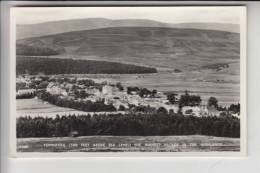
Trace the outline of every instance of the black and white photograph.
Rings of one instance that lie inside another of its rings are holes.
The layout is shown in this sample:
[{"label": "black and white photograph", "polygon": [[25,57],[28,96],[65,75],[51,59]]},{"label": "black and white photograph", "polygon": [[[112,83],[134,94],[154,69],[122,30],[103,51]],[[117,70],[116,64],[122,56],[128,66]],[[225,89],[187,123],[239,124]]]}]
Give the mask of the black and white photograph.
[{"label": "black and white photograph", "polygon": [[205,154],[240,154],[245,152],[246,136],[246,43],[246,6],[197,6],[155,7],[144,6],[142,7],[14,7],[11,12],[13,40],[13,100],[12,129],[14,133],[13,146],[16,154],[31,153],[43,154],[53,153],[57,155],[78,153],[85,156],[99,154],[110,155],[123,153],[144,155],[148,154],[173,156],[182,154],[186,156]]}]

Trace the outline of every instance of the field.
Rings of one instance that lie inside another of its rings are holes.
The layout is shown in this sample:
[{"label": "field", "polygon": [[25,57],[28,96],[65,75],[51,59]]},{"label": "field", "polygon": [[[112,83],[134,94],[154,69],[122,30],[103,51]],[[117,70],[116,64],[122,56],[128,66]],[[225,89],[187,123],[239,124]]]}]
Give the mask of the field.
[{"label": "field", "polygon": [[[94,112],[86,112],[75,110],[75,109],[60,107],[53,105],[38,99],[17,99],[16,102],[17,106],[17,110],[16,117],[21,117],[30,115],[32,118],[35,117],[39,116],[44,117],[54,117],[58,114],[62,116],[63,115],[75,114],[76,115],[80,114],[81,115],[86,115],[90,114],[90,115],[94,114]],[[95,112],[96,115],[97,114],[103,114],[106,112]],[[113,112],[110,112],[110,114],[113,114]]]},{"label": "field", "polygon": [[183,94],[187,90],[192,93],[201,96],[202,100],[202,104],[207,104],[208,98],[212,96],[216,97],[221,105],[227,105],[239,102],[240,98],[240,89],[239,76],[235,75],[231,75],[210,73],[206,70],[201,72],[188,72],[176,73],[168,71],[159,71],[158,73],[150,74],[94,74],[60,75],[62,76],[79,77],[86,78],[90,78],[97,81],[97,82],[106,81],[114,83],[115,82],[121,82],[123,86],[134,86],[143,87],[147,88],[151,90],[155,89],[160,92],[175,92],[179,94]]},{"label": "field", "polygon": [[230,151],[240,151],[240,139],[236,138],[228,138],[218,137],[204,136],[194,135],[192,136],[94,136],[74,137],[52,138],[17,138],[17,151],[20,152],[193,152]]}]

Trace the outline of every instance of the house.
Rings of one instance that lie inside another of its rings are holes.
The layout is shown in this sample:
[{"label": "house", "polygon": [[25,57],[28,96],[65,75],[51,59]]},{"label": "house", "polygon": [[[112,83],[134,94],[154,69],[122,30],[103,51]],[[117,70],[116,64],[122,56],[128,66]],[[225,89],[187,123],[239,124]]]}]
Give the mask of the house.
[{"label": "house", "polygon": [[26,76],[22,77],[24,76],[20,76],[16,78],[16,84],[22,86],[20,85],[24,85],[25,88],[29,88],[29,87],[32,82],[30,78],[31,77]]},{"label": "house", "polygon": [[91,95],[95,95],[100,96],[101,94],[100,90],[96,88],[87,88],[86,87],[85,92]]},{"label": "house", "polygon": [[19,95],[31,94],[35,94],[33,93],[37,90],[33,89],[19,89],[16,94],[16,95],[21,96]]},{"label": "house", "polygon": [[118,90],[118,88],[110,85],[104,85],[102,88],[102,94],[107,95],[111,95],[115,94]]},{"label": "house", "polygon": [[186,116],[191,115],[199,117],[201,112],[201,108],[200,110],[199,106],[185,106],[183,107],[182,108],[182,114],[184,115],[188,115]]},{"label": "house", "polygon": [[53,82],[49,83],[49,84],[46,89],[47,92],[53,95],[59,95],[68,96],[68,91],[67,93],[66,89],[60,87],[59,84]]},{"label": "house", "polygon": [[234,117],[238,118],[239,120],[240,118],[240,117],[239,113],[232,113],[231,115]]},{"label": "house", "polygon": [[120,100],[114,100],[114,102],[112,103],[114,107],[118,110],[119,110],[120,106],[122,106],[127,109],[129,108],[128,102],[127,102]]},{"label": "house", "polygon": [[160,106],[163,107],[166,109],[167,109],[168,113],[170,110],[173,110],[174,113],[177,113],[179,109],[180,108],[176,105],[169,105],[165,104]]},{"label": "house", "polygon": [[199,106],[184,106],[182,109],[183,116],[184,115],[191,115],[199,117],[204,116],[218,116],[220,115],[220,111],[219,111],[214,107],[209,107],[206,105],[201,105]]},{"label": "house", "polygon": [[108,85],[104,85],[102,88],[102,94],[107,95],[112,95],[113,91],[113,87]]},{"label": "house", "polygon": [[141,97],[137,95],[128,95],[128,103],[130,104],[137,105],[135,106],[140,105],[141,105],[142,101]]},{"label": "house", "polygon": [[210,107],[206,108],[208,109],[208,116],[219,116],[220,115],[220,111],[219,111],[214,107]]}]

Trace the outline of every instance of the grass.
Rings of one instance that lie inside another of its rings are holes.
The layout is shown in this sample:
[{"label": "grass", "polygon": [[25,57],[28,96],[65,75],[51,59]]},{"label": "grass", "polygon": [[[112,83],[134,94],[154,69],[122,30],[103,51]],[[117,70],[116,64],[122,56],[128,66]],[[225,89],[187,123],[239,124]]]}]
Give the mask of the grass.
[{"label": "grass", "polygon": [[[54,105],[50,104],[39,99],[17,99],[16,102],[17,104],[16,117],[28,116],[29,114],[32,118],[35,117],[39,117],[37,116],[46,117],[55,118],[58,113],[60,116],[65,115],[74,115],[72,114],[79,115],[84,115],[103,114],[107,112],[86,112],[73,109],[69,108],[61,107]],[[109,112],[109,114],[118,113],[123,113],[123,111],[118,111],[120,112]]]},{"label": "grass", "polygon": [[240,139],[234,138],[215,137],[207,136],[195,135],[190,136],[86,136],[82,137],[42,138],[17,138],[17,151],[20,152],[200,152],[223,151],[240,151]]}]

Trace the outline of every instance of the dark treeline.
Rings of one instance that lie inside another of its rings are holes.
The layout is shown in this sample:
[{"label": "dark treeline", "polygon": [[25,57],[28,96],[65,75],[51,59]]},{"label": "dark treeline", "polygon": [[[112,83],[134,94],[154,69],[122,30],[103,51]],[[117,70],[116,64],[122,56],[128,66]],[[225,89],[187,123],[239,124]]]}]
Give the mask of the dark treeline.
[{"label": "dark treeline", "polygon": [[35,47],[21,44],[17,44],[16,53],[18,55],[36,56],[43,56],[58,55],[59,53],[59,52],[50,48],[44,47]]},{"label": "dark treeline", "polygon": [[68,59],[50,58],[28,57],[17,57],[17,63],[16,68],[17,74],[24,74],[28,73],[33,75],[34,74],[43,73],[48,75],[51,74],[126,74],[147,73],[155,73],[158,71],[154,68],[125,64],[113,62],[100,61],[90,60],[78,60]]},{"label": "dark treeline", "polygon": [[202,66],[202,68],[209,69],[213,69],[218,71],[224,68],[228,68],[229,66],[229,64],[225,63],[215,63],[217,64],[213,64]]},{"label": "dark treeline", "polygon": [[72,132],[80,136],[97,135],[134,136],[172,135],[202,135],[226,137],[233,137],[237,138],[240,137],[240,120],[231,116],[211,117],[204,117],[184,116],[176,114],[154,113],[156,114],[135,114],[137,113],[121,114],[120,113],[113,115],[77,115],[61,116],[57,115],[56,118],[50,118],[38,117],[32,118],[29,116],[17,118],[17,138],[36,137],[63,137],[70,136]]},{"label": "dark treeline", "polygon": [[230,111],[234,113],[240,113],[240,104],[239,103],[237,104],[231,104],[229,108],[227,109]]},{"label": "dark treeline", "polygon": [[52,95],[49,93],[43,91],[43,92],[38,93],[37,96],[44,101],[46,101],[54,105],[64,107],[70,108],[87,112],[107,112],[116,111],[116,108],[112,105],[108,105],[104,104],[104,101],[102,100],[99,102],[83,101],[79,101],[64,99],[62,98],[58,95]]},{"label": "dark treeline", "polygon": [[33,93],[26,93],[18,95],[16,95],[16,99],[30,99],[35,97],[36,96],[35,92],[31,92]]},{"label": "dark treeline", "polygon": [[155,97],[156,93],[157,95],[157,90],[153,90],[151,91],[146,88],[132,87],[127,87],[127,94],[132,95],[133,93],[134,92],[140,96],[141,97]]},{"label": "dark treeline", "polygon": [[189,91],[185,91],[185,93],[183,96],[182,94],[178,102],[180,107],[187,106],[199,106],[201,104],[201,100],[202,101],[200,96],[195,95],[191,95],[187,92]]}]

